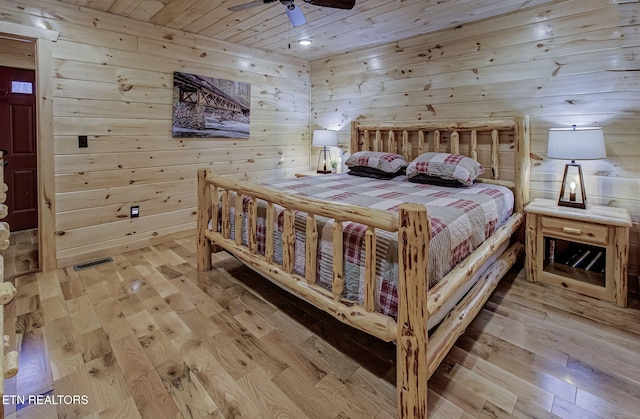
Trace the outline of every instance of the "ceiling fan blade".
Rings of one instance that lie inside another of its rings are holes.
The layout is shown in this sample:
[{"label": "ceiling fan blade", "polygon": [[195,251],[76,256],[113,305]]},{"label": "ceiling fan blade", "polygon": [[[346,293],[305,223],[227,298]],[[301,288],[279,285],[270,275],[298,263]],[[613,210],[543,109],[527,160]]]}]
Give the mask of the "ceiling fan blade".
[{"label": "ceiling fan blade", "polygon": [[295,27],[303,25],[306,23],[306,19],[301,9],[293,4],[289,5],[291,6],[287,6],[286,11],[288,17],[290,21],[292,26]]},{"label": "ceiling fan blade", "polygon": [[318,6],[351,10],[355,5],[355,0],[303,0],[307,3]]},{"label": "ceiling fan blade", "polygon": [[261,5],[275,2],[276,0],[256,0],[251,2],[231,7],[226,10],[234,12],[244,10],[255,7]]}]

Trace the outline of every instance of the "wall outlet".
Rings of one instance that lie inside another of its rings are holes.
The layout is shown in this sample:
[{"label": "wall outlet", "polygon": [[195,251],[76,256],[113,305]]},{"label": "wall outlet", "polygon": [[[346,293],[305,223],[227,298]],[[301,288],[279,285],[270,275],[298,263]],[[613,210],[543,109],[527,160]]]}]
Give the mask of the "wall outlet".
[{"label": "wall outlet", "polygon": [[85,135],[82,135],[78,136],[78,147],[81,148],[87,148],[88,146],[88,137]]},{"label": "wall outlet", "polygon": [[131,218],[135,218],[139,217],[139,206],[131,206],[130,209],[130,216]]}]

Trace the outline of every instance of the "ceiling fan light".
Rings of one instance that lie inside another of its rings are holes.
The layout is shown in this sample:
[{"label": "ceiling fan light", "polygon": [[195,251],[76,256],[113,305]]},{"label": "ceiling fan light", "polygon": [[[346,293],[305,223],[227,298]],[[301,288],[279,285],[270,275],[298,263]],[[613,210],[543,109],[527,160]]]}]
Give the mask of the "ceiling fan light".
[{"label": "ceiling fan light", "polygon": [[306,20],[303,13],[300,8],[292,4],[286,8],[286,12],[292,26],[295,27],[303,25],[306,23]]},{"label": "ceiling fan light", "polygon": [[308,39],[301,39],[300,41],[299,39],[299,44],[303,46],[307,46],[311,45],[312,41]]}]

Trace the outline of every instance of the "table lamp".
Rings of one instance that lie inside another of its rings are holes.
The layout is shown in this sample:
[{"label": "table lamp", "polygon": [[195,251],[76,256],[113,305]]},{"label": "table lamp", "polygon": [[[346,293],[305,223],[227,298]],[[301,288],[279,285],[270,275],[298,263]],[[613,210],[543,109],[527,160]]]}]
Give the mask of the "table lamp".
[{"label": "table lamp", "polygon": [[574,124],[572,128],[553,128],[549,130],[547,157],[554,159],[572,160],[565,165],[558,205],[576,208],[586,209],[587,205],[583,176],[580,164],[575,163],[576,160],[589,160],[606,158],[606,152],[602,128],[598,127],[588,128],[577,128]]},{"label": "table lamp", "polygon": [[323,147],[323,149],[320,153],[317,168],[317,173],[331,173],[330,164],[331,156],[327,146],[337,146],[337,132],[329,130],[314,130],[312,144],[315,147]]}]

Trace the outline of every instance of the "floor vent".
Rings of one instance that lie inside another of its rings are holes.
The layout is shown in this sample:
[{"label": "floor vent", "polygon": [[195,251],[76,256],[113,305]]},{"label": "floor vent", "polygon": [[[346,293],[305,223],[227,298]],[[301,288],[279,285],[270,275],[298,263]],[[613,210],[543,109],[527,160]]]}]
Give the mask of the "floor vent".
[{"label": "floor vent", "polygon": [[113,262],[113,258],[109,257],[93,261],[80,264],[73,265],[74,271],[78,271],[90,268],[103,264]]}]

